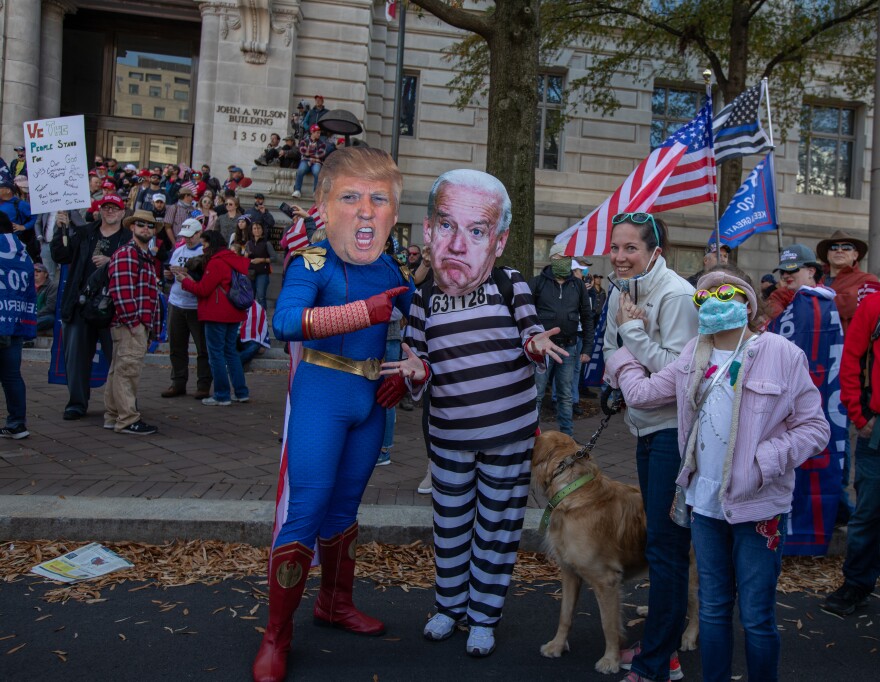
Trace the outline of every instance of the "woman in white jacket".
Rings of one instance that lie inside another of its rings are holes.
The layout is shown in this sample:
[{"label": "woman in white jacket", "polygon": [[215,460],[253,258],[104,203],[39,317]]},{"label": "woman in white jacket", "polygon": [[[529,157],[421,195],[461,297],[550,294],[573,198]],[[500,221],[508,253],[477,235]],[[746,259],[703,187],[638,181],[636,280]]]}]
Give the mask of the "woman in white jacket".
[{"label": "woman in white jacket", "polygon": [[[676,652],[686,623],[690,530],[673,524],[669,515],[680,465],[676,407],[671,405],[653,409],[627,408],[624,420],[638,440],[636,454],[639,482],[647,518],[647,538],[646,555],[651,583],[649,606],[642,642],[621,653],[621,666],[632,670],[624,679],[628,682],[678,680],[683,677]],[[692,299],[695,290],[688,282],[666,266],[662,253],[667,244],[667,230],[663,221],[647,213],[617,214],[612,220],[611,261],[614,271],[609,299],[603,351],[606,361],[620,348],[625,347],[650,373],[657,372],[676,360],[684,347],[697,333],[697,314]]]}]

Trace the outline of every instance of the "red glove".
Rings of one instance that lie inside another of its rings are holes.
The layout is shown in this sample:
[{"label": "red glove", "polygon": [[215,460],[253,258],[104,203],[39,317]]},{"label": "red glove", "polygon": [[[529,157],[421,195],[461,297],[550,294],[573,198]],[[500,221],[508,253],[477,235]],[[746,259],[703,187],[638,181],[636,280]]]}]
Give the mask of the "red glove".
[{"label": "red glove", "polygon": [[366,302],[370,323],[372,325],[389,322],[392,311],[392,299],[397,296],[406,293],[410,289],[405,286],[400,286],[386,291],[367,298]]},{"label": "red glove", "polygon": [[404,380],[400,375],[391,375],[385,377],[377,392],[376,401],[379,405],[387,409],[394,408],[407,392],[407,388]]}]

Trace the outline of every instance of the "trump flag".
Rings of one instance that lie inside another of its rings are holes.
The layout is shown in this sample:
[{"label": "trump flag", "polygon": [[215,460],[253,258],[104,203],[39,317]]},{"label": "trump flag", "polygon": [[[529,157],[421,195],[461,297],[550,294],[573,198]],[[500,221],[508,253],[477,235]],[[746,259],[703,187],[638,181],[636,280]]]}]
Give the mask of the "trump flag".
[{"label": "trump flag", "polygon": [[772,150],[755,168],[738,190],[719,221],[721,242],[734,249],[754,234],[773,230],[778,228],[775,195],[773,154]]}]

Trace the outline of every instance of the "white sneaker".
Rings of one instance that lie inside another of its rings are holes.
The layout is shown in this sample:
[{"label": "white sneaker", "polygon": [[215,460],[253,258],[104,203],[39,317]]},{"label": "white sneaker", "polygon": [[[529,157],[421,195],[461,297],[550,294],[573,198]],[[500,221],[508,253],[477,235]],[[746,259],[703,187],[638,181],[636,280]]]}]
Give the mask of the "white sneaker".
[{"label": "white sneaker", "polygon": [[424,637],[429,640],[436,641],[441,641],[449,638],[455,632],[456,621],[450,617],[438,612],[426,623],[423,633]]},{"label": "white sneaker", "polygon": [[494,629],[481,626],[471,626],[469,635],[466,646],[466,652],[472,656],[479,657],[489,656],[495,650]]},{"label": "white sneaker", "polygon": [[295,198],[299,198],[301,197],[301,193],[299,190],[295,190],[292,194],[292,197]]},{"label": "white sneaker", "polygon": [[227,406],[231,405],[231,399],[223,401],[221,400],[217,400],[213,397],[209,397],[202,400],[202,404],[208,406]]},{"label": "white sneaker", "polygon": [[417,490],[419,494],[432,494],[432,479],[431,475],[430,466],[429,467],[425,477],[423,479],[419,484]]}]

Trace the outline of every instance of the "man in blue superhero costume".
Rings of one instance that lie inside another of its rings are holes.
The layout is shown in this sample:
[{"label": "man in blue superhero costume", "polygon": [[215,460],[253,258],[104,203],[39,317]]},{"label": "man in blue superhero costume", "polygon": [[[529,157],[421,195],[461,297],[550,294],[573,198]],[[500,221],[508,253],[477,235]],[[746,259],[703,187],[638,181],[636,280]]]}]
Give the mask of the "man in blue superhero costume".
[{"label": "man in blue superhero costume", "polygon": [[332,154],[323,168],[316,198],[328,239],[295,253],[287,269],[273,319],[275,338],[302,343],[302,358],[291,379],[285,445],[283,449],[274,538],[269,563],[269,621],[252,670],[256,682],[284,680],[293,628],[292,616],[301,599],[317,541],[322,569],[321,588],[314,609],[315,622],[367,635],[383,635],[384,624],[358,611],[352,604],[358,505],[374,467],[384,432],[384,410],[376,401],[380,369],[392,304],[407,312],[414,289],[407,272],[382,251],[397,217],[402,184],[401,173],[387,152],[354,146]]}]

